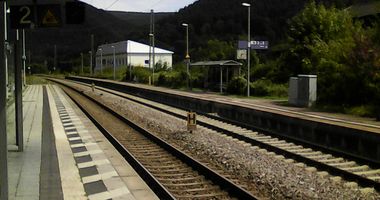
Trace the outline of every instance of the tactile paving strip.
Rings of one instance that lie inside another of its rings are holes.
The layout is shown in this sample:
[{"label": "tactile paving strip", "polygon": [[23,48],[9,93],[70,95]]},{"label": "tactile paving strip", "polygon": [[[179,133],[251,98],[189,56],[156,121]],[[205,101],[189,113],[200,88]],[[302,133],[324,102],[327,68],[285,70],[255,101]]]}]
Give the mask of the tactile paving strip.
[{"label": "tactile paving strip", "polygon": [[[63,126],[73,154],[86,194],[90,200],[119,198],[128,197],[130,200],[132,196],[129,190],[125,185],[112,165],[84,125],[81,120],[70,105],[65,101],[64,97],[55,91],[56,92],[52,92],[59,116]],[[113,185],[117,185],[122,186],[117,188],[107,186],[109,182],[113,182]]]}]

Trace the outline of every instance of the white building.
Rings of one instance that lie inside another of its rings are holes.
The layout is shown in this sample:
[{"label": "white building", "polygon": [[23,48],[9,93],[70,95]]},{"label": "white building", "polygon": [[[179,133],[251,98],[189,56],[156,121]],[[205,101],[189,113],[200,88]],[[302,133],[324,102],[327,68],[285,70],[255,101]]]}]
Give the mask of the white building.
[{"label": "white building", "polygon": [[[95,70],[100,70],[101,66],[103,69],[109,67],[113,67],[114,57],[114,50],[115,52],[115,58],[116,68],[122,66],[147,67],[149,67],[149,55],[151,55],[151,59],[153,63],[153,53],[152,55],[153,48],[148,45],[129,40],[115,43],[107,44],[102,45],[98,47],[96,54],[96,66]],[[155,47],[155,64],[159,63],[166,64],[169,68],[172,67],[172,56],[174,52]],[[103,60],[101,65],[101,59]]]}]

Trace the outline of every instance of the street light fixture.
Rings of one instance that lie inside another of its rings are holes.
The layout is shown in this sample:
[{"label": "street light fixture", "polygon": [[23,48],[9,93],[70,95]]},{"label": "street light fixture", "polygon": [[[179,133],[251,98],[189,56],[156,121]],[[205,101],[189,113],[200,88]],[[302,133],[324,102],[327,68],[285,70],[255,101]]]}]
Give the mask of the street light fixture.
[{"label": "street light fixture", "polygon": [[115,73],[116,69],[116,65],[115,50],[115,46],[111,46],[113,49],[113,79],[116,80],[116,74]]},{"label": "street light fixture", "polygon": [[190,77],[189,68],[190,63],[189,48],[189,33],[188,28],[189,30],[189,25],[186,23],[182,23],[182,26],[186,27],[186,54],[185,58],[187,62],[187,89],[189,89],[189,75]]},{"label": "street light fixture", "polygon": [[247,79],[247,95],[249,98],[250,94],[250,48],[251,44],[250,39],[251,41],[250,34],[250,12],[251,4],[247,3],[242,3],[242,7],[243,6],[248,8],[248,38],[247,43],[248,41],[247,52],[247,66],[248,70]]}]

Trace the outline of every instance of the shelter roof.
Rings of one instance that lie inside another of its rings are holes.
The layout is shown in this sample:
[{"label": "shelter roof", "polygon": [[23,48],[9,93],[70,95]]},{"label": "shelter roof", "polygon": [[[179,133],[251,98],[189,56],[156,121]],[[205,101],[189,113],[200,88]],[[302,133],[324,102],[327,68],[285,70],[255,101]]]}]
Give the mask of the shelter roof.
[{"label": "shelter roof", "polygon": [[353,17],[363,17],[371,15],[375,15],[380,14],[380,1],[373,1],[375,2],[371,2],[359,4],[351,6],[346,9],[347,10],[350,12]]},{"label": "shelter roof", "polygon": [[223,60],[219,61],[203,61],[192,63],[191,62],[191,66],[242,66],[242,63],[232,60]]}]

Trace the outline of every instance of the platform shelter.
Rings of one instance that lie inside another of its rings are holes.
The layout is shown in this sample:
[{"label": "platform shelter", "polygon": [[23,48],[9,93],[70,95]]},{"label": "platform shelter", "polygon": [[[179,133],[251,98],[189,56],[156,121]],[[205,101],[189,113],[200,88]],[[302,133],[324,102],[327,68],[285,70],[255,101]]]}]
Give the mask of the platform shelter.
[{"label": "platform shelter", "polygon": [[199,66],[206,68],[205,73],[206,71],[204,83],[204,87],[210,89],[219,88],[220,93],[223,93],[223,88],[227,87],[226,86],[233,77],[239,76],[242,63],[236,62],[238,61],[228,60],[223,60],[219,61],[203,61],[192,63],[191,64],[192,67]]}]

